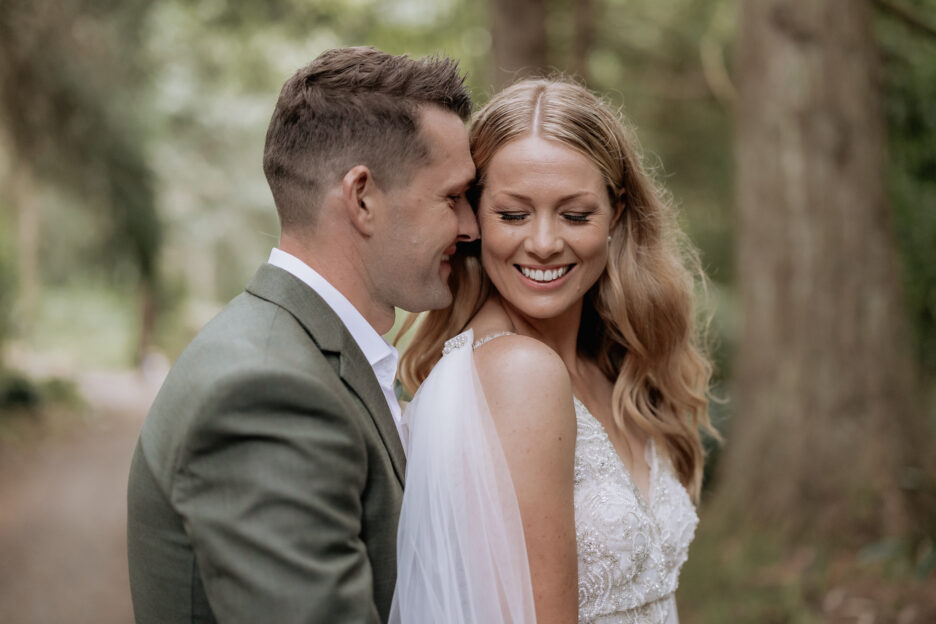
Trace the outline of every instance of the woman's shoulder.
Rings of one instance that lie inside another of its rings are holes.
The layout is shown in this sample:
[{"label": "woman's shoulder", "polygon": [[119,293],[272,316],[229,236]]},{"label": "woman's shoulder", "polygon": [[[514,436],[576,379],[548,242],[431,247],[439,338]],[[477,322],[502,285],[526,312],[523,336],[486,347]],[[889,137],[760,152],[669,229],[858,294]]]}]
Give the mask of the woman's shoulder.
[{"label": "woman's shoulder", "polygon": [[492,373],[496,375],[503,375],[503,381],[509,385],[520,375],[537,375],[541,380],[545,377],[552,381],[568,380],[568,373],[560,357],[549,346],[534,338],[515,333],[509,320],[501,307],[494,302],[488,301],[467,326],[472,331],[475,363],[480,373]]},{"label": "woman's shoulder", "polygon": [[489,369],[494,372],[511,373],[515,375],[536,373],[549,376],[551,380],[568,379],[568,373],[560,357],[549,347],[535,338],[513,333],[508,330],[497,330],[487,333],[474,333],[474,358],[479,369]]},{"label": "woman's shoulder", "polygon": [[511,333],[486,342],[474,351],[475,365],[492,414],[496,421],[521,426],[527,421],[532,426],[540,427],[543,433],[567,429],[570,415],[574,414],[571,382],[567,369],[559,356],[545,344],[533,338]]},{"label": "woman's shoulder", "polygon": [[531,337],[514,333],[509,317],[497,300],[491,299],[486,302],[468,325],[473,335],[473,359],[486,397],[496,420],[506,417],[513,421],[528,415],[539,414],[542,418],[554,413],[558,419],[573,412],[571,380],[564,363],[557,353],[543,342]]}]

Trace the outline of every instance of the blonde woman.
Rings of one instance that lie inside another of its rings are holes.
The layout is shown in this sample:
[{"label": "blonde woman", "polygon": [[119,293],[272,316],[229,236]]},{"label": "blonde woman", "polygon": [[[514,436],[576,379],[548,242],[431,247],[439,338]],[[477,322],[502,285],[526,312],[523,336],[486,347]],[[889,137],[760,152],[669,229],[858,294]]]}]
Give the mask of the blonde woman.
[{"label": "blonde woman", "polygon": [[677,621],[674,591],[698,520],[693,503],[699,496],[704,460],[699,428],[712,431],[706,411],[710,364],[697,345],[693,296],[694,259],[661,192],[642,168],[636,145],[617,114],[581,85],[559,80],[526,80],[502,91],[478,113],[469,135],[478,178],[471,197],[481,233],[481,240],[452,258],[453,306],[426,314],[401,362],[400,378],[414,397],[406,413],[410,434],[406,488],[398,538],[398,581],[391,622],[673,623]]}]

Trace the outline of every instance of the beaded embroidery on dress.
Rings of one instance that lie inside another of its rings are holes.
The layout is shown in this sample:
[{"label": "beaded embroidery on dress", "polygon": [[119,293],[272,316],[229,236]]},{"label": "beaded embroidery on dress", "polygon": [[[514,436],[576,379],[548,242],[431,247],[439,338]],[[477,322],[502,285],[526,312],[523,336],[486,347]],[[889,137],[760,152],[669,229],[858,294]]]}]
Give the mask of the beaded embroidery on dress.
[{"label": "beaded embroidery on dress", "polygon": [[678,480],[668,459],[657,454],[652,439],[645,450],[650,473],[649,502],[641,493],[626,470],[601,423],[594,418],[581,401],[574,399],[577,427],[574,476],[574,498],[579,580],[579,624],[673,624],[678,622],[674,592],[677,587],[680,568],[685,561],[699,519],[688,493]]}]

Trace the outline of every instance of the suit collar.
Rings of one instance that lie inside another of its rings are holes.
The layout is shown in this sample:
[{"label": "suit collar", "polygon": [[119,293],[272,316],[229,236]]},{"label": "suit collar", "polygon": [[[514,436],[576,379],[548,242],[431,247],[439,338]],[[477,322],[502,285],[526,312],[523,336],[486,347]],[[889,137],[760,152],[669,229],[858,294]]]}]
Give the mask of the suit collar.
[{"label": "suit collar", "polygon": [[378,371],[378,363],[385,359],[391,360],[393,371],[388,380],[382,380],[392,387],[398,358],[396,350],[386,342],[348,298],[323,276],[299,258],[274,246],[270,255],[269,264],[285,270],[299,279],[314,290],[336,314],[349,332],[374,370]]},{"label": "suit collar", "polygon": [[373,370],[352,336],[336,314],[315,291],[289,272],[269,264],[263,264],[246,288],[247,292],[278,305],[290,313],[305,329],[321,351],[337,354],[339,363],[337,372],[358,396],[370,413],[390,456],[395,471],[402,484],[405,470],[405,456],[394,421]]}]

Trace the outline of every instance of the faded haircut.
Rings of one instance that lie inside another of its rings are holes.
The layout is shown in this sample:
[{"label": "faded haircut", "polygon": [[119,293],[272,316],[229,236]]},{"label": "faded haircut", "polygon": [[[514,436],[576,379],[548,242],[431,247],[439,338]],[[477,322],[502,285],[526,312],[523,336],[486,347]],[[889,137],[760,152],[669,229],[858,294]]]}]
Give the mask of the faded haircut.
[{"label": "faded haircut", "polygon": [[444,57],[410,58],[406,55],[394,56],[371,47],[355,47],[329,50],[295,73],[283,86],[266,135],[263,167],[283,229],[312,227],[323,192],[336,183],[354,166],[366,165],[382,189],[408,182],[415,166],[428,160],[429,149],[420,136],[420,107],[433,105],[454,113],[466,122],[471,113],[471,99],[456,61]]}]

